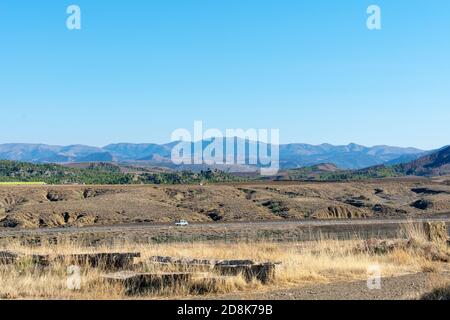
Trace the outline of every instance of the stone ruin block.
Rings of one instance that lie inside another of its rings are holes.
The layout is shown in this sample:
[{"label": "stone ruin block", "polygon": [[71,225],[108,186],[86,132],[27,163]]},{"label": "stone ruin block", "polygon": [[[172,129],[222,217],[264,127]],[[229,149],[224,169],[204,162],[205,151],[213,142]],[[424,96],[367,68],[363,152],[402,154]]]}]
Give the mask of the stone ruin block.
[{"label": "stone ruin block", "polygon": [[149,262],[158,264],[179,265],[198,265],[213,266],[220,261],[218,260],[203,259],[189,258],[177,258],[166,256],[154,256],[149,258]]},{"label": "stone ruin block", "polygon": [[255,263],[254,261],[250,260],[221,260],[216,263],[216,266],[232,266],[249,265],[254,265]]},{"label": "stone ruin block", "polygon": [[247,282],[251,281],[255,279],[260,281],[265,284],[269,283],[275,279],[275,275],[276,263],[262,263],[260,264],[251,264],[231,265],[215,265],[215,271],[222,275],[230,275],[234,276],[243,275],[243,276]]},{"label": "stone ruin block", "polygon": [[189,283],[192,277],[192,273],[140,273],[128,271],[124,271],[102,276],[104,280],[111,284],[116,285],[118,284],[124,288],[127,294],[138,294],[147,292],[153,290],[157,290],[168,287],[177,287],[175,286]]},{"label": "stone ruin block", "polygon": [[134,262],[134,258],[140,257],[140,253],[132,252],[134,253],[103,253],[81,254],[66,255],[58,256],[57,259],[59,261],[66,261],[81,266],[85,265],[89,266],[93,268],[100,268],[106,270],[121,270],[133,267]]},{"label": "stone ruin block", "polygon": [[49,255],[38,255],[35,254],[27,256],[30,260],[33,265],[40,268],[45,268],[49,266],[50,266],[51,262]]},{"label": "stone ruin block", "polygon": [[147,260],[151,263],[161,264],[180,265],[200,265],[211,266],[213,267],[217,265],[252,265],[256,263],[251,260],[230,260],[208,259],[200,259],[185,257],[178,258],[166,256],[155,256],[151,257]]},{"label": "stone ruin block", "polygon": [[149,258],[148,263],[158,265],[158,267],[164,270],[171,271],[175,270],[179,271],[202,272],[207,272],[211,271],[214,267],[218,260],[199,259],[191,258],[178,258],[163,256],[155,256]]},{"label": "stone ruin block", "polygon": [[13,264],[20,261],[22,262],[29,263],[36,267],[43,268],[47,267],[56,262],[65,262],[82,266],[89,266],[95,268],[100,268],[106,270],[125,270],[123,269],[133,268],[134,258],[140,257],[140,253],[103,253],[83,254],[61,255],[54,257],[47,255],[41,255],[37,254],[25,255],[10,251],[0,251],[0,264]]},{"label": "stone ruin block", "polygon": [[275,271],[277,263],[272,263],[268,262],[264,263],[257,263],[251,260],[223,260],[215,265],[215,269],[219,274],[226,275],[237,275],[242,274],[247,282],[251,281],[254,279],[261,281],[264,285],[274,280],[275,276]]},{"label": "stone ruin block", "polygon": [[251,260],[231,260],[205,259],[183,258],[163,257],[158,256],[150,258],[149,262],[164,265],[176,266],[186,268],[190,267],[198,269],[200,267],[206,267],[206,271],[209,269],[223,276],[239,276],[241,273],[248,282],[254,279],[260,280],[264,284],[271,282],[275,277],[276,263],[257,263]]},{"label": "stone ruin block", "polygon": [[35,267],[42,268],[48,267],[51,262],[50,255],[43,255],[35,254],[27,255],[7,250],[5,251],[0,251],[0,265],[5,265],[19,263],[19,262],[24,263],[30,264]]},{"label": "stone ruin block", "polygon": [[7,250],[5,251],[0,251],[0,265],[3,265],[14,264],[18,259],[21,255],[15,252],[14,252]]}]

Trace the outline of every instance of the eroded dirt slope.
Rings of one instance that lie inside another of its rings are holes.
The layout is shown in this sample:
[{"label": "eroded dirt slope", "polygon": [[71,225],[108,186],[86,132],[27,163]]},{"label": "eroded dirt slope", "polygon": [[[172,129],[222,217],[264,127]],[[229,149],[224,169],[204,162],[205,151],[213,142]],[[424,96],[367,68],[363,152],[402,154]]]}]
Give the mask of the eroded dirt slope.
[{"label": "eroded dirt slope", "polygon": [[450,186],[444,183],[388,180],[390,181],[334,183],[283,183],[189,186],[4,186],[0,186],[0,228],[29,228],[117,224],[151,222],[170,223],[177,219],[186,219],[192,222],[282,220],[291,219],[335,219],[388,217],[412,217],[434,215],[450,212]]}]

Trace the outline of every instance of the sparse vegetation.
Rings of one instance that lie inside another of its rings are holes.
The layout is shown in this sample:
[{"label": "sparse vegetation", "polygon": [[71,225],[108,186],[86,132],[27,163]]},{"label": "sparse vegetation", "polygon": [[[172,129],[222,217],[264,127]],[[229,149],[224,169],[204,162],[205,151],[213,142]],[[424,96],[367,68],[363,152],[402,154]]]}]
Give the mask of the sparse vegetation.
[{"label": "sparse vegetation", "polygon": [[185,171],[177,172],[157,172],[127,173],[121,172],[120,167],[109,163],[98,163],[92,164],[84,168],[78,168],[52,164],[39,164],[11,161],[0,161],[0,182],[7,184],[36,184],[40,183],[53,184],[85,184],[89,185],[98,184],[116,185],[133,184],[180,184],[209,183],[235,181],[239,181],[240,179],[224,172],[217,170],[209,170],[198,172]]},{"label": "sparse vegetation", "polygon": [[357,170],[342,170],[324,171],[316,170],[316,166],[289,170],[287,172],[286,180],[304,180],[327,181],[344,181],[388,178],[405,176],[405,173],[400,165],[392,166],[386,166],[383,165]]},{"label": "sparse vegetation", "polygon": [[[139,269],[148,272],[158,272],[158,267],[145,265],[150,256],[161,255],[179,257],[232,259],[252,259],[258,261],[282,262],[277,271],[275,281],[267,286],[263,290],[287,289],[304,285],[339,281],[366,280],[368,266],[375,264],[380,266],[384,277],[410,273],[423,272],[425,267],[434,272],[443,268],[442,264],[431,261],[419,252],[400,249],[380,255],[365,251],[354,251],[361,244],[361,240],[344,241],[330,240],[320,240],[311,242],[297,243],[249,243],[225,244],[195,243],[148,245],[128,244],[110,247],[84,247],[77,244],[67,243],[53,246],[30,247],[11,242],[6,249],[28,254],[47,254],[52,255],[97,252],[141,252],[141,258],[136,262]],[[11,265],[0,265],[0,297],[8,299],[29,298],[96,299],[122,299],[128,297],[120,286],[112,286],[101,279],[102,271],[91,267],[83,266],[81,271],[82,279],[82,286],[80,291],[69,290],[66,285],[68,265],[63,262],[44,268],[37,268],[31,263],[18,263]],[[202,294],[216,294],[232,292],[241,292],[245,294],[263,289],[261,284],[255,281],[245,282],[240,276],[220,283]],[[200,294],[194,290],[194,281],[175,289],[165,288],[140,296],[140,298],[176,297],[185,297]]]},{"label": "sparse vegetation", "polygon": [[[185,219],[191,223],[263,221],[267,222],[281,220],[379,218],[395,218],[418,217],[425,215],[438,215],[450,212],[450,190],[447,185],[426,183],[420,180],[400,180],[395,179],[384,181],[361,182],[294,183],[290,182],[240,183],[197,183],[189,185],[176,184],[113,186],[102,185],[88,186],[81,185],[61,186],[48,185],[42,186],[0,186],[0,227],[12,228],[69,227],[153,223],[172,223],[179,219]],[[430,209],[421,209],[410,205],[421,199],[426,200]],[[419,187],[427,190],[427,194],[417,193]],[[200,234],[208,234],[210,230],[206,230]]]}]

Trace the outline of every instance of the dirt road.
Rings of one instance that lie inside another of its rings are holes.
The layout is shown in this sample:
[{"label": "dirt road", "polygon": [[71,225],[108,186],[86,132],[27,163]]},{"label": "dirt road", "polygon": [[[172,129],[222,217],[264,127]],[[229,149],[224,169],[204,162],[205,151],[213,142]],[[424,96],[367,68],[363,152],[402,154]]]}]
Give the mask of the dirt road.
[{"label": "dirt road", "polygon": [[217,296],[217,299],[225,299],[238,300],[242,299],[259,300],[400,300],[417,299],[437,286],[450,281],[450,272],[437,274],[433,273],[423,273],[404,275],[396,277],[381,278],[381,289],[368,289],[367,281],[343,282],[310,285],[293,289],[260,292],[244,293]]},{"label": "dirt road", "polygon": [[77,227],[57,228],[24,229],[0,231],[0,236],[31,235],[54,234],[54,233],[63,234],[86,233],[105,233],[119,231],[127,231],[131,232],[136,231],[171,229],[186,231],[194,230],[198,228],[230,228],[228,229],[242,228],[289,227],[328,227],[330,226],[338,228],[341,226],[386,226],[396,226],[407,223],[417,223],[437,221],[441,221],[450,224],[450,214],[434,218],[395,219],[382,219],[340,220],[317,220],[285,221],[239,222],[217,223],[203,223],[191,224],[187,226],[179,227],[168,224],[148,224],[148,223],[124,225],[104,226]]},{"label": "dirt road", "polygon": [[392,238],[397,237],[402,225],[408,222],[420,223],[428,221],[443,221],[450,225],[450,218],[447,214],[437,217],[430,218],[400,219],[369,219],[347,220],[319,220],[246,222],[206,223],[191,224],[185,227],[177,227],[171,224],[151,224],[147,223],[124,225],[54,228],[26,229],[7,229],[0,232],[0,239],[16,238],[21,240],[32,238],[45,239],[55,242],[58,238],[69,237],[75,239],[82,239],[95,242],[103,241],[107,243],[121,241],[131,241],[145,243],[206,241],[229,241],[233,242],[240,241],[301,241],[314,240],[320,238],[332,238],[347,239],[356,237],[361,238]]}]

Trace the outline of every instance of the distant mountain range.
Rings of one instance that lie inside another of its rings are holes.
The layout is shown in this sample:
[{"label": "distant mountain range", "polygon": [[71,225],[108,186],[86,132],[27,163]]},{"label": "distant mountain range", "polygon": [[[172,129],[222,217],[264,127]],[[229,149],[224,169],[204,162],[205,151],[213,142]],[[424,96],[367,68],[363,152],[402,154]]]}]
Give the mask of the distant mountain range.
[{"label": "distant mountain range", "polygon": [[328,144],[322,144],[317,146],[305,144],[288,144],[280,146],[280,163],[282,168],[295,168],[316,165],[322,163],[331,163],[342,169],[359,169],[377,165],[399,161],[399,163],[406,162],[416,159],[428,152],[414,148],[406,148],[387,146],[382,146],[366,147],[361,145],[353,144],[342,146],[335,146]]},{"label": "distant mountain range", "polygon": [[[315,180],[328,181],[357,180],[409,176],[420,176],[427,177],[446,176],[450,175],[450,145],[436,151],[425,155],[409,162],[393,164],[392,161],[382,165],[378,165],[356,170],[341,169],[332,164],[323,164],[293,169],[283,170],[276,176],[271,179],[280,180]],[[401,158],[407,160],[406,156]]]},{"label": "distant mountain range", "polygon": [[[108,145],[102,148],[83,145],[59,146],[40,144],[0,144],[0,160],[7,160],[38,163],[110,162],[125,163],[139,162],[147,165],[176,168],[171,161],[171,151],[176,142],[165,144],[135,144],[125,143]],[[331,163],[342,169],[359,169],[383,164],[392,165],[410,162],[430,153],[429,152],[414,148],[405,148],[389,146],[381,146],[367,147],[355,144],[336,146],[329,144],[314,145],[293,143],[280,145],[280,166],[284,169],[289,169],[315,165],[323,163]],[[210,142],[203,141],[203,147],[207,146]],[[234,151],[234,157],[243,156]]]},{"label": "distant mountain range", "polygon": [[187,167],[181,168],[189,171],[177,171],[152,167],[139,167],[134,164],[102,162],[73,163],[64,165],[54,164],[43,164],[6,160],[0,160],[0,182],[43,182],[53,184],[158,184],[183,184],[213,182],[231,182],[263,179],[278,180],[304,180],[327,181],[340,181],[390,178],[408,176],[425,176],[429,177],[450,175],[450,147],[446,147],[407,163],[391,165],[378,165],[366,168],[353,170],[347,169],[342,169],[331,163],[325,163],[293,169],[283,169],[274,177],[260,177],[255,170],[251,173],[236,172],[232,174],[218,170],[205,170],[197,172]]},{"label": "distant mountain range", "polygon": [[435,152],[429,154],[407,163],[403,163],[396,166],[407,175],[428,176],[433,176],[450,175],[450,145]]}]

